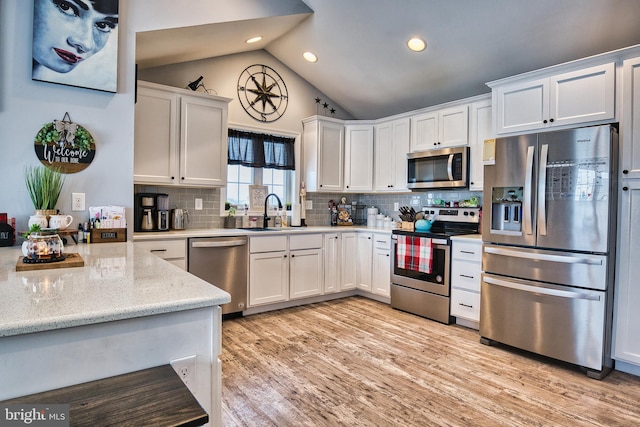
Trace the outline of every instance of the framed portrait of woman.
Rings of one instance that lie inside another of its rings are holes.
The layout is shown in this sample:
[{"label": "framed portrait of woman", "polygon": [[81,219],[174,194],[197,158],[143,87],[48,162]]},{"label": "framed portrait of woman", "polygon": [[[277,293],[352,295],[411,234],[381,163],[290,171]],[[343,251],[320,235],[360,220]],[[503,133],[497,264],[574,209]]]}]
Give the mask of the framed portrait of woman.
[{"label": "framed portrait of woman", "polygon": [[117,89],[118,35],[118,0],[34,0],[32,62],[32,79],[42,81],[115,93]]}]

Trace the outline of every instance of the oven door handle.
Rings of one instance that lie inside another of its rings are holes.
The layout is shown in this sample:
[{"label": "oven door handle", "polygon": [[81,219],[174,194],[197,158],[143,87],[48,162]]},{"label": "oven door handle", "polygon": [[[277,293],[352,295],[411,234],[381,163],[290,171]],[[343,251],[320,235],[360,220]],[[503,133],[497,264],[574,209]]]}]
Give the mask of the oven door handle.
[{"label": "oven door handle", "polygon": [[553,296],[572,299],[582,299],[596,301],[600,301],[601,295],[595,292],[580,292],[560,290],[528,285],[524,284],[516,283],[491,277],[484,276],[482,280],[486,283],[507,288],[543,295]]},{"label": "oven door handle", "polygon": [[[448,246],[448,244],[447,240],[443,239],[431,238],[433,246],[434,245],[443,245]],[[394,235],[391,237],[395,244],[396,242],[397,244],[397,235]]]}]

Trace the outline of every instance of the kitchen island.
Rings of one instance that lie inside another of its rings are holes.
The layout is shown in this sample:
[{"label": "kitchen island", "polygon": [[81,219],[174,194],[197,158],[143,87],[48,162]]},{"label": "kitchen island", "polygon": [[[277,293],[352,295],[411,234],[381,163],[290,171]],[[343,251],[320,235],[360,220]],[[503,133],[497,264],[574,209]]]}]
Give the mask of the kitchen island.
[{"label": "kitchen island", "polygon": [[65,253],[77,252],[84,260],[84,267],[49,269],[16,272],[16,264],[21,255],[20,248],[0,248],[0,400],[94,380],[165,364],[181,359],[193,372],[187,386],[208,413],[212,425],[220,425],[221,339],[221,314],[219,306],[231,300],[227,293],[155,256],[128,243],[67,245]]}]

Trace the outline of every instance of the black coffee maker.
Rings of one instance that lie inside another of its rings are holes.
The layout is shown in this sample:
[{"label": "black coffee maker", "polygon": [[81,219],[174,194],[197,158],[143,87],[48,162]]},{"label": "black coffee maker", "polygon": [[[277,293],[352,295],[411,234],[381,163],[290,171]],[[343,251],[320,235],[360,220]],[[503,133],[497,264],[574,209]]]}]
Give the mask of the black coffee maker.
[{"label": "black coffee maker", "polygon": [[161,231],[166,231],[169,229],[168,218],[168,194],[156,193],[135,193],[134,220],[134,232]]}]

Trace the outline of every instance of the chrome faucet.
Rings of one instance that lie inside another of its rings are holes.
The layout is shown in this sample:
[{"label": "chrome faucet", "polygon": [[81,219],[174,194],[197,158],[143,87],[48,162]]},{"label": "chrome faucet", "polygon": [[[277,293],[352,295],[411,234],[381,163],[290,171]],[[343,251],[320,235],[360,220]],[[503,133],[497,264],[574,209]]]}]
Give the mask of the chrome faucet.
[{"label": "chrome faucet", "polygon": [[267,206],[268,208],[267,200],[268,200],[270,196],[275,196],[278,202],[278,208],[282,210],[282,205],[281,201],[278,196],[274,193],[270,193],[265,197],[264,208],[264,213],[263,228],[268,228],[268,224],[269,218],[267,214]]}]

